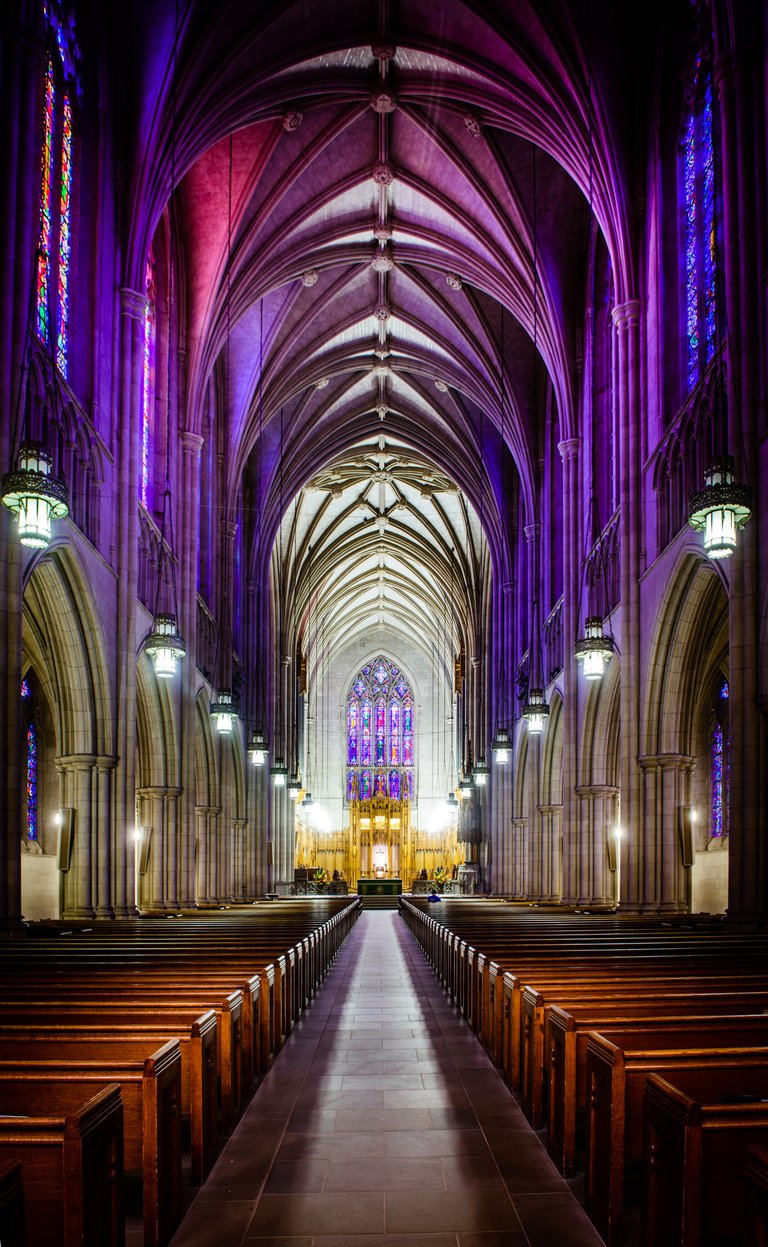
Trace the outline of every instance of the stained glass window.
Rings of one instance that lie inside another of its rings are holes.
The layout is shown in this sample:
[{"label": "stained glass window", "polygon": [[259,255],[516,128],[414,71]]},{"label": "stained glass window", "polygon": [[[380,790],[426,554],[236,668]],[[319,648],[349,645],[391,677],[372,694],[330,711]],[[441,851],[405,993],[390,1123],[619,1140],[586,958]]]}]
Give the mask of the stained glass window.
[{"label": "stained glass window", "polygon": [[365,666],[352,678],[347,699],[347,799],[367,799],[375,794],[397,799],[412,795],[413,790],[414,734],[414,700],[408,681],[393,662],[381,655]]},{"label": "stained glass window", "polygon": [[712,75],[699,58],[694,71],[691,94],[693,102],[685,121],[682,150],[685,233],[685,314],[688,388],[692,389],[715,354],[717,334],[717,309],[716,162]]},{"label": "stained glass window", "polygon": [[146,301],[145,306],[143,343],[141,434],[141,462],[140,499],[145,508],[149,507],[150,498],[151,422],[154,364],[155,328],[155,280],[153,259],[151,253],[147,262],[145,278]]},{"label": "stained glass window", "polygon": [[730,791],[730,755],[727,716],[727,705],[729,693],[728,683],[725,679],[719,692],[712,723],[710,751],[711,818],[711,836],[721,838],[728,833],[728,814]]},{"label": "stained glass window", "polygon": [[68,376],[69,305],[69,290],[71,246],[72,142],[72,111],[69,96],[65,94],[63,98],[63,110],[61,153],[61,183],[59,213],[58,301],[57,364],[63,376]]},{"label": "stained glass window", "polygon": [[47,59],[44,82],[43,135],[41,158],[41,181],[36,290],[36,311],[37,333],[43,343],[48,344],[50,331],[51,269],[51,255],[53,228],[54,137],[55,127],[55,107],[56,91],[53,62],[50,54]]},{"label": "stained glass window", "polygon": [[27,678],[25,677],[21,679],[20,692],[21,699],[27,699],[31,698],[32,692],[30,684]]},{"label": "stained glass window", "polygon": [[27,835],[28,839],[37,841],[38,837],[38,821],[37,816],[38,808],[38,749],[37,732],[33,722],[28,726],[26,741],[26,779]]}]

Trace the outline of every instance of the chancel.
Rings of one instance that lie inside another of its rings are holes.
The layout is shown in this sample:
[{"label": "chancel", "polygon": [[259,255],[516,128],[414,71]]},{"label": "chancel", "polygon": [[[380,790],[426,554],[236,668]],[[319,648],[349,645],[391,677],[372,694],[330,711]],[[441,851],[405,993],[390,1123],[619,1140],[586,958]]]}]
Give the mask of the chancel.
[{"label": "chancel", "polygon": [[[768,549],[766,545],[768,253],[768,12],[760,0],[654,0],[625,9],[607,0],[278,3],[154,0],[126,7],[81,0],[12,0],[2,18],[0,349],[0,926],[14,1025],[24,1024],[23,966],[43,1004],[45,967],[61,941],[62,971],[83,989],[89,971],[73,949],[83,931],[117,967],[134,937],[148,967],[179,951],[167,998],[196,1005],[180,1032],[155,1027],[150,1055],[175,1041],[187,1096],[192,1046],[198,1054],[253,1007],[250,1083],[279,1077],[277,1054],[304,1010],[319,1009],[342,962],[356,985],[355,957],[377,960],[365,932],[387,932],[387,954],[431,987],[422,947],[494,1061],[513,1060],[515,1039],[502,1041],[505,981],[479,966],[507,967],[504,921],[520,920],[522,966],[533,966],[537,931],[558,948],[600,930],[619,958],[623,933],[719,929],[764,990],[751,945],[768,917]],[[519,1222],[423,1225],[375,1210],[365,1233],[518,1232]],[[210,1110],[219,1127],[236,1119],[238,1090],[218,1073]],[[586,1202],[596,1228],[614,1244],[625,1230],[615,1203]],[[252,949],[216,979],[213,930]],[[147,1211],[143,1232],[163,1247],[179,1227],[174,1216]],[[580,1154],[582,1116],[569,1142],[549,1148],[564,1173]],[[202,990],[185,996],[192,935],[199,940]],[[449,1165],[424,1166],[425,1190],[450,1190]],[[175,1077],[168,1053],[157,1061],[155,1093]],[[210,1139],[189,1135],[200,1180]],[[451,929],[456,944],[438,947],[431,922]],[[296,1240],[331,1232],[309,1217]],[[347,1190],[324,1168],[319,1193]],[[653,1114],[667,1112],[667,1091],[654,1089]],[[263,1212],[262,1238],[285,1235]]]}]

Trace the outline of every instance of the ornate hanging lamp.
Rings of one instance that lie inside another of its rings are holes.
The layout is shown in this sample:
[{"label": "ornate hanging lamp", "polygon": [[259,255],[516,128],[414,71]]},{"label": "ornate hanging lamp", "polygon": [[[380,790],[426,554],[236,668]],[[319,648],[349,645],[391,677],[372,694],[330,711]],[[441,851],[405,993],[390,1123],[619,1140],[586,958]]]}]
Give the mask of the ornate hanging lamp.
[{"label": "ornate hanging lamp", "polygon": [[592,681],[601,679],[607,663],[615,651],[615,644],[612,637],[603,634],[603,621],[598,617],[590,617],[585,620],[585,634],[576,640],[574,647],[574,653],[577,661],[582,662],[585,679]]},{"label": "ornate hanging lamp", "polygon": [[505,727],[498,727],[491,744],[492,755],[496,763],[503,765],[507,763],[510,755],[511,747],[508,731]]},{"label": "ornate hanging lamp", "polygon": [[482,757],[473,768],[472,777],[475,787],[482,787],[486,786],[490,772],[488,767],[485,763]]},{"label": "ornate hanging lamp", "polygon": [[704,533],[704,550],[709,558],[716,560],[730,557],[736,548],[738,531],[744,528],[751,516],[751,491],[749,487],[735,482],[735,463],[730,455],[723,454],[715,458],[705,470],[705,486],[690,495],[688,521],[693,528]]},{"label": "ornate hanging lamp", "polygon": [[258,728],[254,730],[248,751],[250,760],[253,766],[258,767],[263,767],[267,760],[268,756],[268,745],[266,739],[262,730]]},{"label": "ornate hanging lamp", "polygon": [[20,445],[16,469],[4,475],[0,487],[0,494],[3,504],[17,516],[19,541],[27,547],[40,549],[48,547],[52,537],[51,520],[65,517],[69,512],[68,491],[63,481],[51,476],[51,457],[40,442],[28,440]]},{"label": "ornate hanging lamp", "polygon": [[543,689],[539,688],[530,688],[527,698],[522,707],[522,714],[526,721],[530,734],[541,734],[546,720],[551,710],[545,700]]},{"label": "ornate hanging lamp", "polygon": [[288,775],[287,767],[285,766],[282,758],[278,757],[273,765],[270,769],[270,776],[275,788],[282,788],[286,786]]},{"label": "ornate hanging lamp", "polygon": [[184,658],[187,651],[185,641],[179,633],[176,614],[156,613],[152,630],[145,639],[144,648],[151,658],[158,678],[172,678],[176,672],[178,661]]}]

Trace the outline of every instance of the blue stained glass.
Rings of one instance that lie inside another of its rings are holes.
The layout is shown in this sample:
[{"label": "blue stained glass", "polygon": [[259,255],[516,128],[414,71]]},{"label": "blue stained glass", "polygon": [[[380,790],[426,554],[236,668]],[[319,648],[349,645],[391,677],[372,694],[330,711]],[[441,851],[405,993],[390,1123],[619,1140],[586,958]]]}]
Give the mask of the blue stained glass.
[{"label": "blue stained glass", "polygon": [[723,754],[724,746],[722,726],[718,723],[714,728],[712,740],[711,772],[712,788],[712,837],[718,837],[723,835]]},{"label": "blue stained glass", "polygon": [[28,839],[37,841],[38,837],[37,803],[37,734],[34,724],[30,724],[27,734],[26,783],[27,811],[27,835]]},{"label": "blue stained glass", "polygon": [[363,800],[370,799],[372,795],[372,775],[370,770],[365,770],[360,773],[359,792],[359,797]]},{"label": "blue stained glass", "polygon": [[353,685],[353,692],[359,697],[365,693],[366,689],[366,683],[362,678],[358,677]]},{"label": "blue stained glass", "polygon": [[20,695],[22,699],[26,699],[30,698],[32,694],[30,684],[26,677],[24,677],[21,682],[20,691]]},{"label": "blue stained glass", "polygon": [[375,773],[374,795],[379,796],[386,796],[386,774],[383,770],[377,769]]},{"label": "blue stained glass", "polygon": [[349,769],[347,773],[347,800],[353,800],[356,796],[356,773],[353,769]]},{"label": "blue stained glass", "polygon": [[390,705],[390,751],[389,762],[393,765],[399,765],[401,761],[400,718],[400,704],[393,701]]},{"label": "blue stained glass", "polygon": [[729,700],[729,687],[728,680],[724,679],[722,686],[720,690],[719,696],[721,700]]},{"label": "blue stained glass", "polygon": [[356,702],[352,701],[348,704],[348,764],[353,765],[358,762],[358,706]]},{"label": "blue stained glass", "polygon": [[396,694],[402,698],[408,691],[408,686],[402,677],[401,677],[394,686]]},{"label": "blue stained glass", "polygon": [[383,684],[387,679],[389,673],[387,667],[382,660],[379,660],[376,665],[374,671],[374,676],[378,683]]},{"label": "blue stained glass", "polygon": [[371,760],[372,730],[371,718],[372,710],[370,701],[367,700],[362,703],[362,738],[360,756],[361,764],[370,766]]},{"label": "blue stained glass", "polygon": [[389,795],[391,799],[400,799],[400,774],[396,769],[389,772]]},{"label": "blue stained glass", "polygon": [[375,794],[401,800],[413,790],[413,776],[408,777],[400,768],[413,766],[413,697],[408,684],[398,667],[380,654],[374,661],[361,669],[351,683],[347,701],[347,767],[346,786],[347,798],[365,800]]},{"label": "blue stained glass", "polygon": [[686,297],[686,327],[688,343],[688,377],[689,389],[697,383],[699,372],[698,328],[698,289],[697,234],[696,161],[695,118],[691,112],[687,123],[684,144],[684,180],[686,231],[686,266],[685,275]]},{"label": "blue stained glass", "polygon": [[717,339],[717,262],[715,150],[713,95],[711,76],[708,72],[700,82],[702,65],[699,57],[695,72],[696,104],[687,117],[683,143],[683,172],[685,215],[685,313],[687,348],[687,371],[689,388],[693,388],[699,379],[702,366],[714,357]]},{"label": "blue stained glass", "polygon": [[702,109],[701,128],[703,258],[703,283],[705,346],[705,356],[708,363],[714,356],[716,336],[716,232],[715,209],[715,184],[712,88],[711,78],[707,76]]}]

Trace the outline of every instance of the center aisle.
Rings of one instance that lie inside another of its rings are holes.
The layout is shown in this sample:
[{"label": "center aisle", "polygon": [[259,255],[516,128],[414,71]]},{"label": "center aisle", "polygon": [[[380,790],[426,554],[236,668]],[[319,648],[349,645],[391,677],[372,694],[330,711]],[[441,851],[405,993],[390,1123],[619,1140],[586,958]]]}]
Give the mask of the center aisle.
[{"label": "center aisle", "polygon": [[171,1247],[353,1247],[551,1247],[600,1247],[602,1242],[472,1033],[447,1000],[430,965],[396,913],[369,911],[361,915],[320,989],[267,1076],[172,1241]]}]

